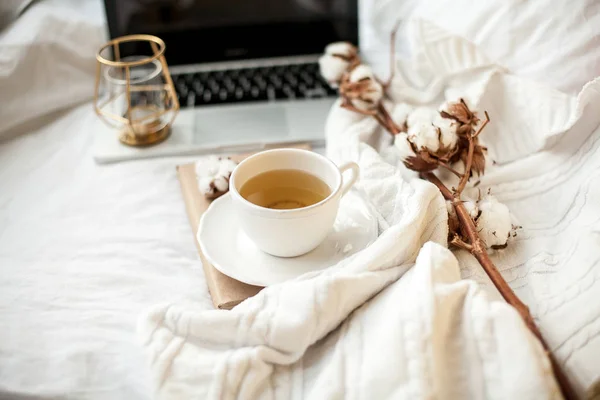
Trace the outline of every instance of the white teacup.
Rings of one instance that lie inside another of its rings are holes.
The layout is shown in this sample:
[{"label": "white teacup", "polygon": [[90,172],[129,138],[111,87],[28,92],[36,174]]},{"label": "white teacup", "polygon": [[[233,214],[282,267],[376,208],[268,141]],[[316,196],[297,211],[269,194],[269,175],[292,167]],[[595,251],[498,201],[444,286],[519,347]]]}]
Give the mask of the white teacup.
[{"label": "white teacup", "polygon": [[[341,197],[347,192],[359,177],[359,166],[351,161],[338,168],[330,159],[311,151],[296,149],[276,149],[261,152],[247,158],[236,167],[231,176],[230,183],[231,198],[242,228],[246,235],[264,252],[281,257],[292,257],[302,255],[316,248],[327,236],[335,222]],[[268,170],[293,169],[303,171],[319,178],[329,186],[331,192],[329,196],[318,203],[306,207],[293,209],[270,209],[251,203],[240,195],[239,190],[251,178]],[[343,182],[342,173],[349,169],[353,172],[347,182]]]}]

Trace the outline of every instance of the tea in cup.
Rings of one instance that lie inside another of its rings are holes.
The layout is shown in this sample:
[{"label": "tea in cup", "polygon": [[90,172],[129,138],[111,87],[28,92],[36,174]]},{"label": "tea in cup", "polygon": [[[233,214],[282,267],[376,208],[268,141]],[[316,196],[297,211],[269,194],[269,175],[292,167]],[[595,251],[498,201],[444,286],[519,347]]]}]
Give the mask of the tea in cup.
[{"label": "tea in cup", "polygon": [[[339,167],[326,157],[310,151],[297,149],[276,149],[261,152],[249,157],[240,163],[233,172],[230,179],[230,189],[233,206],[238,216],[242,230],[261,250],[272,255],[282,257],[293,257],[308,253],[319,245],[327,236],[334,224],[341,198],[348,191],[358,178],[360,169],[356,163],[350,162]],[[347,170],[351,171],[350,177],[345,183],[341,173]]]}]

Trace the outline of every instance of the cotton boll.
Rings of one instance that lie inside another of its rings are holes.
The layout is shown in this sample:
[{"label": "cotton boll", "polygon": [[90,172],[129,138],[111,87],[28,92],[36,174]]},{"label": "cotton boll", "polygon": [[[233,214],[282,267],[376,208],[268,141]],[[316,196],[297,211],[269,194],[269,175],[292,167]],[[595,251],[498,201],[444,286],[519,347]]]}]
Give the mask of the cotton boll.
[{"label": "cotton boll", "polygon": [[395,134],[394,145],[398,151],[398,155],[403,162],[410,157],[414,157],[415,154],[410,143],[408,139],[408,135],[405,133],[401,133],[396,135]]},{"label": "cotton boll", "polygon": [[320,69],[320,72],[324,79],[333,86],[337,86],[342,78],[343,75],[347,70],[350,64],[350,62],[339,57],[327,54],[321,56],[318,61]]},{"label": "cotton boll", "polygon": [[213,179],[208,177],[202,177],[198,179],[198,188],[201,193],[206,196],[206,195],[210,195],[214,189],[213,189],[211,185],[213,181]]},{"label": "cotton boll", "polygon": [[408,117],[415,108],[406,103],[398,103],[394,108],[391,115],[393,120],[400,126],[401,126],[407,123]]},{"label": "cotton boll", "polygon": [[407,119],[407,123],[409,128],[414,125],[421,123],[432,123],[439,114],[438,112],[431,108],[427,107],[418,107],[412,111],[409,115]]},{"label": "cotton boll", "polygon": [[335,42],[326,46],[324,55],[318,59],[321,75],[328,81],[330,85],[336,87],[350,66],[357,58],[357,48],[350,43],[346,42]]},{"label": "cotton boll", "polygon": [[383,89],[381,85],[375,78],[371,68],[365,65],[359,65],[353,68],[340,87],[340,93],[350,101],[355,108],[366,111],[375,108],[379,103],[383,97]]},{"label": "cotton boll", "polygon": [[357,52],[356,47],[350,43],[346,42],[335,42],[326,46],[325,50],[325,54],[332,55],[336,55],[341,56],[348,59],[355,56]]},{"label": "cotton boll", "polygon": [[457,133],[458,123],[450,119],[443,118],[438,114],[433,121],[434,125],[440,128],[441,134],[441,140],[442,144],[445,148],[452,149],[456,146],[458,141],[458,137]]},{"label": "cotton boll", "polygon": [[219,173],[221,176],[225,176],[228,174],[230,175],[237,166],[236,162],[228,158],[221,158],[219,166]]},{"label": "cotton boll", "polygon": [[430,122],[420,122],[412,125],[409,124],[408,135],[408,140],[416,146],[417,150],[426,149],[433,153],[437,151],[440,145],[438,128],[437,128]]},{"label": "cotton boll", "polygon": [[377,106],[383,97],[383,89],[381,85],[377,82],[373,80],[370,84],[367,89],[362,92],[357,98],[351,100],[352,104],[357,108],[361,110],[368,110],[372,109]]},{"label": "cotton boll", "polygon": [[509,209],[503,204],[498,201],[495,197],[488,195],[479,202],[479,209],[481,212],[476,224],[481,238],[486,244],[488,248],[502,248],[506,246],[509,235],[512,229],[510,214]]},{"label": "cotton boll", "polygon": [[350,82],[351,82],[355,83],[364,79],[374,79],[374,75],[372,70],[369,66],[362,64],[361,64],[357,66],[350,72],[350,76],[349,78]]},{"label": "cotton boll", "polygon": [[215,188],[220,192],[226,192],[229,188],[229,177],[227,176],[218,176],[213,180]]},{"label": "cotton boll", "polygon": [[196,162],[195,167],[196,174],[198,181],[198,187],[200,192],[206,197],[210,199],[216,198],[225,193],[229,190],[229,181],[231,174],[237,165],[232,159],[215,156],[208,156]]},{"label": "cotton boll", "polygon": [[195,171],[197,176],[200,177],[204,176],[211,177],[217,174],[219,170],[220,166],[220,157],[214,155],[210,155],[202,158],[195,163]]}]

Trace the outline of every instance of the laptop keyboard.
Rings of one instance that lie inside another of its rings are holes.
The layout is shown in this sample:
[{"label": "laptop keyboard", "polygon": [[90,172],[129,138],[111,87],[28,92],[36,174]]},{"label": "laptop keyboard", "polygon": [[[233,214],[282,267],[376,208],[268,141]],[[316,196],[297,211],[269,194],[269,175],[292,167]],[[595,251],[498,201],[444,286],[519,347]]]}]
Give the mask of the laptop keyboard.
[{"label": "laptop keyboard", "polygon": [[182,74],[171,74],[174,83],[181,108],[205,105],[262,101],[270,101],[332,97],[337,96],[337,90],[331,88],[320,75],[318,63],[307,63],[276,66],[236,69]]}]

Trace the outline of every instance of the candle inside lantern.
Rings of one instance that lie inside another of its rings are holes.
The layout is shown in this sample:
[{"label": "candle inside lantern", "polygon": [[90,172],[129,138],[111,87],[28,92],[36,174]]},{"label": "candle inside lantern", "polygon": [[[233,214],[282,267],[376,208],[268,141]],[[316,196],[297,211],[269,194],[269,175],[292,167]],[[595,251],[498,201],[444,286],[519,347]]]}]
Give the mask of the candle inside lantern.
[{"label": "candle inside lantern", "polygon": [[[95,108],[97,113],[119,130],[118,139],[125,144],[135,146],[144,146],[159,143],[170,135],[170,127],[179,108],[179,105],[164,56],[164,41],[149,35],[132,35],[111,41],[101,49],[97,56],[98,65]],[[139,41],[148,43],[152,51],[152,56],[131,56],[121,57],[120,43]],[[111,59],[109,50],[113,50]]]}]

